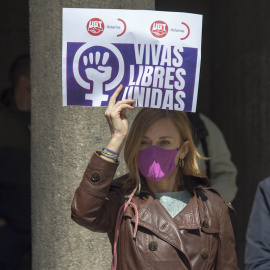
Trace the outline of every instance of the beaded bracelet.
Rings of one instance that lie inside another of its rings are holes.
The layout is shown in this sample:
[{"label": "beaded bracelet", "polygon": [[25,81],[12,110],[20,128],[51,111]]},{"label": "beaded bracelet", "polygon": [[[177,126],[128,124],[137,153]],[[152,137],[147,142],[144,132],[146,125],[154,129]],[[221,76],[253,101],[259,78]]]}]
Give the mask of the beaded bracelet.
[{"label": "beaded bracelet", "polygon": [[116,161],[118,164],[119,160],[118,158],[108,154],[103,151],[102,150],[101,155],[102,155],[115,161]]},{"label": "beaded bracelet", "polygon": [[113,151],[106,148],[101,149],[106,152],[110,152],[109,153],[114,155],[119,156],[119,154]]}]

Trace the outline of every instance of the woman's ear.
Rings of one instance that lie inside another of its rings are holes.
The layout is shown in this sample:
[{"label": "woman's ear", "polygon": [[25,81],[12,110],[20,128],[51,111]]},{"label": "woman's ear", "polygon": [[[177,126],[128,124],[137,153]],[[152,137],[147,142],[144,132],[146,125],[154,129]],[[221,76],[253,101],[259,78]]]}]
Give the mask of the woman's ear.
[{"label": "woman's ear", "polygon": [[187,141],[185,141],[182,145],[180,149],[180,159],[184,159],[185,157],[188,153],[190,145],[190,143],[187,139]]}]

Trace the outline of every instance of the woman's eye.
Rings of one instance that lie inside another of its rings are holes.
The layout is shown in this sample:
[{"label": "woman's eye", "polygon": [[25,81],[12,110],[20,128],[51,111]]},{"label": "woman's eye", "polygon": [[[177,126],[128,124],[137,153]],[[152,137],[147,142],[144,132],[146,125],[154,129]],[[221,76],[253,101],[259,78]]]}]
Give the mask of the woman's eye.
[{"label": "woman's eye", "polygon": [[171,143],[170,142],[165,140],[163,141],[161,141],[162,146],[163,145],[167,145]]},{"label": "woman's eye", "polygon": [[142,140],[141,144],[147,144],[149,142],[143,141]]}]

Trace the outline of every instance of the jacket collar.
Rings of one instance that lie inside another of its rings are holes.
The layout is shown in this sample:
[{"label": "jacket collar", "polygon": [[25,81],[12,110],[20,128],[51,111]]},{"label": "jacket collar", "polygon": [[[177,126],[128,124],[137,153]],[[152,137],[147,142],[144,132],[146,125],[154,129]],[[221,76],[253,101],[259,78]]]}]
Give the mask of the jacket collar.
[{"label": "jacket collar", "polygon": [[[209,179],[204,176],[184,175],[183,178],[185,186],[193,196],[191,200],[183,210],[176,216],[172,218],[159,201],[155,197],[154,193],[149,188],[145,180],[142,177],[142,185],[140,194],[134,196],[132,201],[136,204],[139,214],[139,224],[142,225],[148,223],[147,227],[157,228],[161,231],[168,226],[166,222],[163,222],[169,220],[171,224],[175,224],[180,231],[184,229],[188,230],[201,229],[206,232],[213,233],[219,231],[218,221],[213,219],[214,217],[209,218],[209,214],[205,202],[207,198],[202,190],[201,186],[205,186],[209,185]],[[122,187],[123,180],[127,179],[128,175],[124,175],[112,183],[115,186]],[[124,215],[128,216],[135,220],[134,213],[131,208],[128,207]],[[205,227],[204,225],[205,219],[212,224]],[[128,198],[128,194],[124,197]]]},{"label": "jacket collar", "polygon": [[[209,178],[202,176],[197,176],[187,175],[183,177],[185,185],[187,189],[193,196],[191,200],[181,212],[173,218],[171,217],[161,204],[155,197],[153,193],[149,188],[146,183],[146,181],[142,181],[142,187],[140,197],[144,194],[148,196],[153,198],[159,206],[158,215],[162,215],[160,209],[165,210],[166,214],[166,218],[168,218],[175,223],[179,230],[183,230],[184,229],[188,230],[201,229],[208,233],[215,233],[219,232],[219,224],[217,219],[212,215],[210,215],[206,202],[208,199],[205,195],[202,187],[200,186],[205,186],[209,184]],[[156,212],[151,212],[156,210],[152,208],[150,213],[158,213]],[[204,225],[207,223],[207,226]],[[158,224],[155,224],[156,227]]]},{"label": "jacket collar", "polygon": [[[178,227],[178,230],[185,229],[200,229],[203,222],[203,213],[200,213],[200,208],[198,204],[199,203],[195,188],[193,192],[192,191],[193,196],[191,200],[183,210],[173,218],[169,214],[162,205],[155,197],[155,196],[147,186],[142,189],[140,197],[141,199],[143,192],[147,198],[144,203],[139,209],[139,220],[141,218],[145,219],[145,214],[140,214],[145,212],[147,212],[147,216],[154,215],[158,216],[154,219],[150,219],[154,227],[158,226],[158,228],[166,225],[160,223],[159,220],[168,220],[173,223]],[[140,205],[140,202],[135,202]],[[155,224],[153,224],[154,220]]]}]

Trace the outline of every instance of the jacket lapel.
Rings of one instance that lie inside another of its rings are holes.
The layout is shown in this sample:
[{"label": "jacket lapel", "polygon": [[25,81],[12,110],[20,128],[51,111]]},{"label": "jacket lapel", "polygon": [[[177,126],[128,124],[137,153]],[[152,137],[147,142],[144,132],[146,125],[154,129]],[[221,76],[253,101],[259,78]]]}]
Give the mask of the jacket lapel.
[{"label": "jacket lapel", "polygon": [[199,210],[198,205],[198,199],[196,195],[195,193],[191,200],[186,206],[179,214],[174,217],[174,221],[175,221],[179,229],[188,229],[186,230],[200,229],[201,227],[201,222]]},{"label": "jacket lapel", "polygon": [[[191,270],[191,263],[187,251],[185,244],[180,233],[179,228],[175,222],[166,210],[157,199],[156,199],[151,195],[149,195],[146,201],[145,200],[142,206],[140,197],[134,197],[132,200],[138,208],[139,225],[149,230],[162,239],[176,248],[183,253],[187,260],[189,264]],[[130,217],[132,218],[131,222],[135,223],[135,217],[134,212]],[[126,211],[125,215],[129,215],[132,211],[129,206],[129,211]]]}]

